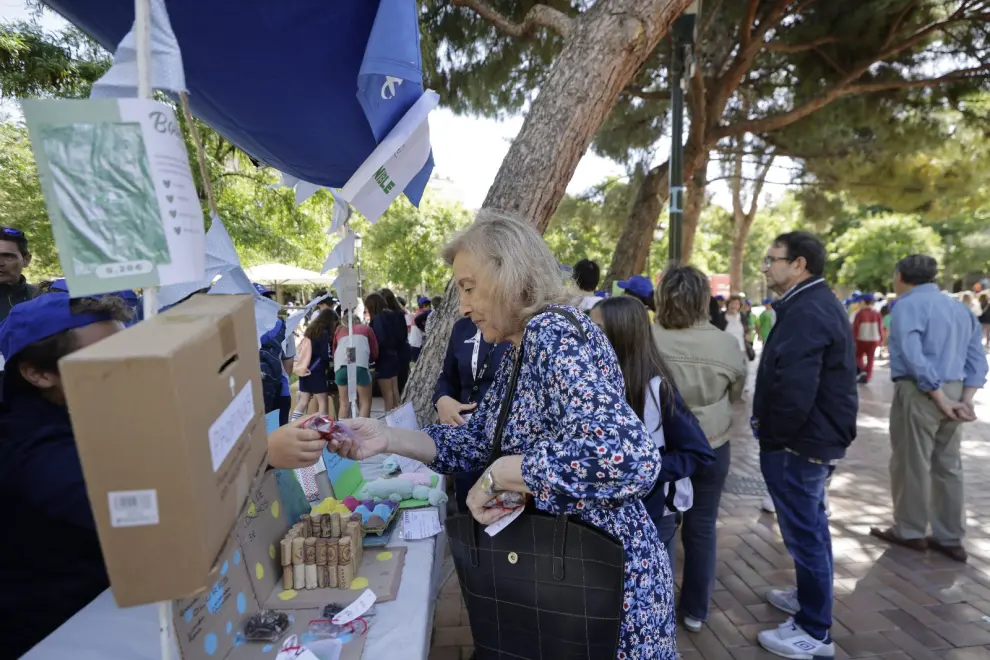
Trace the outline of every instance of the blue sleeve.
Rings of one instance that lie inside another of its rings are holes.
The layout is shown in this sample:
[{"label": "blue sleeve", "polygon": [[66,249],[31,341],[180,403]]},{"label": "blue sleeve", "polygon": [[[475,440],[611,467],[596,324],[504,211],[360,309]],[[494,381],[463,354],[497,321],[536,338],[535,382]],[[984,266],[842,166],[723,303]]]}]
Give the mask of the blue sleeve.
[{"label": "blue sleeve", "polygon": [[534,331],[536,341],[526,345],[526,359],[538,381],[532,385],[538,389],[536,399],[557,423],[557,428],[545,428],[523,453],[522,475],[539,508],[552,513],[576,513],[588,508],[619,505],[645,497],[655,485],[661,461],[660,451],[644,425],[627,403],[623,392],[609,375],[620,373],[614,357],[597,360],[591,344],[608,341],[598,332],[583,340],[569,321],[557,315],[547,314],[551,319],[534,318],[541,324]]},{"label": "blue sleeve", "polygon": [[455,351],[455,335],[452,333],[447,347],[442,369],[437,381],[432,402],[435,406],[438,400],[444,396],[449,396],[458,401],[461,389],[459,370],[457,366]]},{"label": "blue sleeve", "polygon": [[817,395],[825,351],[830,342],[828,332],[824,324],[817,319],[813,319],[803,328],[786,334],[775,334],[775,348],[769,376],[766,380],[766,390],[761,393],[761,399],[767,403],[761,410],[770,413],[759,416],[759,436],[769,439],[783,439],[794,438],[807,420]]},{"label": "blue sleeve", "polygon": [[75,527],[96,532],[96,524],[88,498],[79,456],[73,438],[49,438],[34,444],[24,455],[19,470],[19,480],[23,485],[25,500],[30,502],[49,519]]},{"label": "blue sleeve", "polygon": [[451,474],[459,472],[473,472],[484,468],[490,459],[492,447],[492,439],[487,436],[486,431],[489,410],[494,410],[497,415],[503,402],[493,398],[503,396],[505,386],[497,387],[498,382],[507,379],[506,368],[511,368],[511,362],[507,361],[500,369],[494,385],[486,396],[484,404],[478,407],[465,425],[453,426],[438,424],[428,426],[423,429],[434,441],[436,448],[436,456],[428,467],[439,474]]},{"label": "blue sleeve", "polygon": [[668,451],[664,453],[657,483],[672,483],[680,479],[693,476],[698,470],[714,462],[715,457],[708,440],[697,419],[686,405],[679,393],[674,391],[674,406],[662,405],[664,436]]},{"label": "blue sleeve", "polygon": [[964,375],[964,387],[971,388],[982,388],[986,381],[988,370],[988,364],[982,341],[982,327],[977,317],[972,317],[972,326],[971,335],[967,347]]},{"label": "blue sleeve", "polygon": [[914,380],[919,390],[927,392],[939,389],[942,383],[936,367],[924,356],[923,339],[925,332],[925,323],[922,319],[928,315],[914,311],[908,300],[903,300],[892,310],[891,337],[898,348],[909,377]]}]

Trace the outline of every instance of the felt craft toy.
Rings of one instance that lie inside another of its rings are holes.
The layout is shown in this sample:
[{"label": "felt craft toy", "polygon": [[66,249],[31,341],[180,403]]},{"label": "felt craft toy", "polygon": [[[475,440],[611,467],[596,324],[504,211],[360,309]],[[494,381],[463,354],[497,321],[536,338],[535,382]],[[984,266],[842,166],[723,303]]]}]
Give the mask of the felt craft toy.
[{"label": "felt craft toy", "polygon": [[[400,502],[409,499],[427,500],[432,506],[441,506],[447,502],[447,494],[437,488],[431,488],[427,485],[414,483],[409,479],[395,477],[391,478],[381,478],[363,484],[356,495],[359,500],[370,499],[377,503],[388,500]],[[414,476],[412,475],[399,475],[403,476]]]}]

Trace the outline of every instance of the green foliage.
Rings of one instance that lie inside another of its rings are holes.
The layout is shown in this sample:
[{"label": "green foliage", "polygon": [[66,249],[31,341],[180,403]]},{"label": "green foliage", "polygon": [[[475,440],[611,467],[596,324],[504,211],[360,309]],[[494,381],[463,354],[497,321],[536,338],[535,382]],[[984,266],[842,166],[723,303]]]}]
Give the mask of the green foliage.
[{"label": "green foliage", "polygon": [[362,236],[362,245],[360,254],[362,274],[365,291],[388,286],[400,293],[411,294],[422,291],[434,295],[442,292],[450,276],[450,270],[441,257],[440,250],[455,232],[467,226],[473,217],[461,204],[442,201],[427,193],[418,210],[403,197],[393,203],[374,226],[362,219],[354,223],[354,227]]},{"label": "green foliage", "polygon": [[620,181],[610,180],[581,196],[565,195],[549,225],[544,237],[554,255],[560,263],[571,266],[581,259],[588,258],[598,262],[604,270],[610,260],[629,210],[633,188],[628,184]]},{"label": "green foliage", "polygon": [[838,271],[838,283],[847,287],[873,291],[890,289],[893,269],[899,259],[910,254],[921,253],[941,257],[941,242],[937,233],[930,227],[926,226],[915,216],[900,214],[878,214],[865,216],[859,225],[844,232],[829,243],[829,260],[841,264]]},{"label": "green foliage", "polygon": [[40,280],[57,274],[61,272],[50,224],[38,180],[34,159],[25,127],[5,120],[0,125],[0,225],[21,229],[28,237],[30,249],[34,257],[26,275],[33,280]]},{"label": "green foliage", "polygon": [[112,59],[109,54],[74,26],[55,33],[46,33],[37,23],[20,23],[0,25],[0,98],[48,97],[69,98],[84,98],[88,96],[91,86],[110,66]]}]

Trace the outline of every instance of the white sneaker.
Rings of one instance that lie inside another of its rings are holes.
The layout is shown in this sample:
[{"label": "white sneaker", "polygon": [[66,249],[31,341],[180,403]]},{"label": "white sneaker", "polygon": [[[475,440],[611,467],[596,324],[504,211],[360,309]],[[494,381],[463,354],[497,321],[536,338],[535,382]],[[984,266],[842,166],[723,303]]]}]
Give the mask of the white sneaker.
[{"label": "white sneaker", "polygon": [[705,623],[701,621],[688,616],[683,616],[683,624],[686,629],[691,632],[696,633],[700,632],[704,624]]},{"label": "white sneaker", "polygon": [[800,609],[800,604],[798,600],[797,590],[796,586],[783,589],[772,589],[767,592],[766,597],[767,602],[772,606],[788,614],[793,615],[797,613]]},{"label": "white sneaker", "polygon": [[775,506],[772,499],[769,494],[764,496],[761,505],[762,510],[768,513],[775,514],[776,512]]},{"label": "white sneaker", "polygon": [[761,631],[758,635],[758,640],[761,646],[768,651],[778,656],[795,660],[815,660],[835,658],[835,647],[833,642],[826,643],[812,637],[790,619],[785,624],[770,630]]}]

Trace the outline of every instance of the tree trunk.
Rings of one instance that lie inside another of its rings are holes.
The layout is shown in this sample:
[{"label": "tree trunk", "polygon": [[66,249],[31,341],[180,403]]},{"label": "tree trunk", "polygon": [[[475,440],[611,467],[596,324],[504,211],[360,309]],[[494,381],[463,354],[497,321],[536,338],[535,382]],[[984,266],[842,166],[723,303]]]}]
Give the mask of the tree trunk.
[{"label": "tree trunk", "polygon": [[545,230],[581,158],[620,94],[666,33],[674,19],[690,4],[690,0],[613,0],[597,3],[577,19],[572,33],[554,64],[518,135],[513,142],[482,207],[512,212],[532,220],[541,233]]},{"label": "tree trunk", "polygon": [[743,264],[744,253],[752,218],[748,222],[744,213],[740,218],[734,215],[734,219],[730,255],[730,292],[734,294],[744,291]]},{"label": "tree trunk", "polygon": [[707,182],[708,150],[705,148],[700,162],[695,168],[690,177],[686,198],[683,220],[682,245],[682,260],[685,264],[690,262],[695,236],[699,222],[700,214],[704,205]]},{"label": "tree trunk", "polygon": [[614,282],[640,273],[644,270],[650,247],[661,211],[669,195],[669,161],[650,170],[643,179],[619,240],[603,285],[604,290],[610,291]]},{"label": "tree trunk", "polygon": [[[506,156],[482,207],[512,212],[532,221],[541,233],[545,230],[581,158],[622,91],[654,50],[673,22],[692,0],[602,0],[575,19],[564,45]],[[431,400],[453,324],[458,317],[456,288],[449,283],[443,301],[435,313],[436,317],[403,396],[403,401],[412,401],[421,425],[437,419]]]}]

